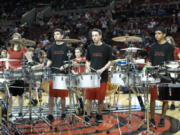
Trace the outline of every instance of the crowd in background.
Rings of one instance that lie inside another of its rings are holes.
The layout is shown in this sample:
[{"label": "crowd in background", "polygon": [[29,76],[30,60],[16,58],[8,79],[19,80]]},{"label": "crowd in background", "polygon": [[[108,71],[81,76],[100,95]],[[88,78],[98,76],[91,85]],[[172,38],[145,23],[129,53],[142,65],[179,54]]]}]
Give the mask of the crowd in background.
[{"label": "crowd in background", "polygon": [[[153,30],[154,26],[159,25],[163,25],[167,30],[169,35],[172,35],[175,39],[178,44],[179,42],[178,33],[180,30],[180,17],[179,2],[178,0],[162,2],[161,0],[157,1],[147,0],[130,0],[127,2],[122,2],[106,0],[96,1],[87,0],[81,1],[83,0],[68,0],[64,1],[64,0],[59,1],[55,0],[51,1],[47,0],[43,1],[22,0],[20,1],[10,1],[4,2],[1,6],[0,11],[2,19],[12,19],[12,17],[16,18],[15,24],[5,27],[1,27],[0,32],[1,36],[0,41],[1,46],[7,45],[9,38],[15,32],[19,32],[25,38],[34,40],[38,44],[33,48],[46,48],[47,44],[53,41],[52,32],[55,28],[62,28],[65,32],[67,38],[71,38],[80,39],[84,48],[86,48],[91,41],[89,33],[88,34],[89,30],[96,27],[102,29],[103,33],[103,37],[105,42],[114,46],[119,49],[123,47],[128,47],[123,43],[119,42],[115,42],[111,39],[114,37],[128,35],[132,35],[139,36],[143,38],[143,42],[132,43],[139,47],[149,46],[154,40],[153,34]],[[25,24],[21,24],[20,20],[19,20],[22,14],[31,9],[38,6],[38,2],[39,3],[49,4],[57,13],[49,17],[44,17],[41,23],[40,23],[35,20],[31,26]],[[89,10],[70,13],[63,15],[57,14],[62,10],[68,10],[80,8],[90,8],[93,7],[95,8]],[[109,5],[109,9],[96,10],[96,7],[104,7],[106,6]],[[75,47],[77,46],[75,43]]]}]

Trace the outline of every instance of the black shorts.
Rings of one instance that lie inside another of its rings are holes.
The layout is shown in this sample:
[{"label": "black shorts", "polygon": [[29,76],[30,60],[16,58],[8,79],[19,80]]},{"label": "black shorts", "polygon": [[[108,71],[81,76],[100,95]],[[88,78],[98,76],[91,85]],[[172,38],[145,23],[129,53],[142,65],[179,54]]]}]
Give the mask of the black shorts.
[{"label": "black shorts", "polygon": [[158,99],[161,100],[169,100],[170,90],[169,92],[169,87],[159,87],[158,90],[159,95],[158,93]]},{"label": "black shorts", "polygon": [[10,84],[9,90],[13,97],[14,96],[22,96],[24,92],[25,87],[27,87],[27,83],[26,83],[22,80],[17,80],[13,83],[12,84],[11,86]]},{"label": "black shorts", "polygon": [[[162,86],[158,88],[158,99],[161,100],[169,100],[170,91],[169,90],[169,86],[168,88],[165,84],[165,86],[162,87]],[[164,84],[169,83],[167,80],[161,78],[161,83]]]}]

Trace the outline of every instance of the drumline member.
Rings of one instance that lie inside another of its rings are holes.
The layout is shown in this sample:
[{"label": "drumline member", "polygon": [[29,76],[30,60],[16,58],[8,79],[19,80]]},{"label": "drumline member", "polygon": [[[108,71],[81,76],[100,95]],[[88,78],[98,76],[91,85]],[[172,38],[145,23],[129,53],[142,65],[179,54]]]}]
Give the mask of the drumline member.
[{"label": "drumline member", "polygon": [[[168,43],[171,44],[173,47],[174,48],[174,59],[175,61],[180,60],[180,49],[178,47],[176,47],[176,44],[172,36],[167,36],[166,39]],[[175,102],[173,100],[170,107],[171,110],[175,110]],[[177,89],[177,88],[174,88],[174,89]],[[172,90],[172,93],[174,90]],[[175,93],[178,94],[178,93]],[[173,88],[172,88],[173,89]]]},{"label": "drumline member", "polygon": [[[64,33],[62,29],[55,29],[54,34],[55,44],[52,44],[50,47],[47,52],[47,56],[48,60],[47,63],[47,67],[51,66],[52,68],[52,73],[58,74],[59,73],[64,74],[66,73],[64,68],[63,65],[64,65],[64,61],[67,61],[68,59],[67,54],[69,49],[65,43],[60,40],[63,39],[64,35]],[[53,112],[54,101],[54,97],[60,97],[61,99],[61,104],[62,112],[61,117],[63,120],[66,116],[65,111],[65,98],[68,97],[68,90],[61,90],[53,89],[53,83],[51,79],[49,86],[49,111],[50,111],[48,116],[46,117],[51,121],[55,120],[54,119]]]},{"label": "drumline member", "polygon": [[[166,31],[163,26],[159,26],[155,28],[155,38],[157,42],[152,45],[149,52],[149,60],[150,60],[147,65],[151,65],[153,66],[160,65],[164,62],[166,61],[173,60],[173,48],[165,39],[166,35]],[[152,87],[150,90],[151,97],[150,106],[151,120],[150,118],[151,125],[154,124],[155,126],[155,121],[154,117],[155,113],[155,100],[157,100],[158,98],[157,91],[157,87]],[[162,109],[162,116],[158,124],[158,126],[162,126],[161,127],[165,125],[164,119],[166,114],[166,111],[168,106],[168,102],[167,100],[159,99],[163,102]],[[169,89],[168,87],[159,87],[159,96],[164,96],[168,95]],[[166,80],[162,80],[161,78],[161,82],[163,82]]]},{"label": "drumline member", "polygon": [[[75,58],[73,60],[73,66],[72,73],[75,74],[80,74],[85,73],[85,66],[86,60],[83,56],[82,58],[83,51],[82,48],[79,47],[75,49]],[[79,102],[80,108],[80,114],[83,114],[84,110],[83,99],[82,101],[81,95],[81,93],[80,95],[82,89],[77,88],[78,90],[76,92],[76,98],[79,100],[76,102]]]},{"label": "drumline member", "polygon": [[[8,63],[6,68],[9,69],[21,69],[22,67],[22,62],[24,55],[27,58],[25,54],[26,54],[27,50],[27,48],[23,47],[22,46],[20,42],[19,41],[16,43],[17,42],[13,43],[12,44],[10,48],[8,48],[8,57],[6,58],[11,59],[17,59],[20,61],[11,61],[6,63]],[[15,80],[15,83],[12,85],[16,87],[12,87],[9,88],[10,94],[9,105],[8,107],[11,113],[12,103],[12,96],[18,96],[19,102],[19,116],[22,116],[23,102],[23,96],[22,96],[24,92],[24,88],[25,84],[23,80]],[[19,40],[21,39],[21,35],[18,33],[14,33],[12,36],[12,40]],[[19,88],[15,88],[17,87],[21,87]],[[12,116],[12,115],[13,114],[9,115]]]},{"label": "drumline member", "polygon": [[82,57],[82,49],[78,47],[78,48],[75,49],[75,57],[73,61],[73,68],[72,73],[75,74],[80,74],[85,72],[85,65],[86,59]]},{"label": "drumline member", "polygon": [[97,74],[99,74],[101,75],[101,79],[100,88],[89,88],[85,90],[85,97],[87,100],[86,108],[87,114],[87,116],[85,116],[85,121],[89,121],[91,117],[90,115],[92,108],[92,101],[94,100],[98,100],[98,111],[96,117],[96,121],[98,122],[102,122],[103,120],[102,113],[103,103],[106,93],[106,87],[108,79],[108,69],[112,64],[112,48],[108,45],[102,42],[102,31],[99,29],[94,28],[91,32],[92,40],[93,40],[93,44],[92,44],[87,48],[87,52],[86,59],[87,60],[86,65],[87,72],[89,72],[95,70],[96,70]]}]

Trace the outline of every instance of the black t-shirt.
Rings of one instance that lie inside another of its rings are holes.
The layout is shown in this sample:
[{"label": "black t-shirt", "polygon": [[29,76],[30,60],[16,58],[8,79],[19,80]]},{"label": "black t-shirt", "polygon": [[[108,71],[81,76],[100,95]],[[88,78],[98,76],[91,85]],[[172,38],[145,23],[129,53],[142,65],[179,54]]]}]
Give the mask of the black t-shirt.
[{"label": "black t-shirt", "polygon": [[[55,67],[59,68],[66,63],[63,62],[68,60],[67,54],[69,49],[64,42],[62,45],[58,45],[54,44],[48,49],[47,54],[47,58],[52,61],[51,67]],[[52,68],[52,72],[55,73],[66,73],[65,71],[61,71],[54,68]]]},{"label": "black t-shirt", "polygon": [[166,42],[167,43],[161,44],[161,45],[156,42],[156,43],[153,44],[150,49],[149,54],[149,58],[152,63],[152,66],[160,65],[167,61],[171,61],[175,58],[173,58],[173,53],[174,49],[173,48],[171,44],[170,46],[170,44]]},{"label": "black t-shirt", "polygon": [[[91,67],[97,70],[98,69],[100,69],[105,66],[108,62],[109,61],[113,60],[112,59],[112,48],[108,45],[103,43],[103,44],[99,46],[92,44],[87,48],[87,53],[86,58],[89,62],[90,60],[90,67]],[[104,71],[101,75],[101,82],[106,82],[108,79],[108,70]]]}]

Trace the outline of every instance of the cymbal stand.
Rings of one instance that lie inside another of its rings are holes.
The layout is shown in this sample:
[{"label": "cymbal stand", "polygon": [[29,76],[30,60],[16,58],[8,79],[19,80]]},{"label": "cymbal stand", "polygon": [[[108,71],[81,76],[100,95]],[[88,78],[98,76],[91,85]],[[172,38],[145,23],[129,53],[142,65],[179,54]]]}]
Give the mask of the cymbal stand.
[{"label": "cymbal stand", "polygon": [[[36,124],[36,121],[32,120],[32,113],[36,115],[37,116],[47,124],[49,125],[47,126],[51,126],[51,124],[45,119],[37,114],[37,113],[32,110],[32,102],[31,104],[32,100],[32,89],[34,86],[34,82],[33,78],[34,74],[33,75],[30,67],[31,66],[29,66],[26,71],[26,73],[25,71],[26,75],[25,80],[28,82],[29,86],[29,111],[27,111],[24,115],[25,117],[25,114],[29,112],[29,119],[28,123],[33,125]],[[40,115],[41,115],[41,109],[40,111]],[[40,96],[39,94],[38,96]]]},{"label": "cymbal stand", "polygon": [[[147,70],[143,71],[146,72],[143,74],[146,74],[147,78],[146,76],[146,80],[144,84],[143,84],[145,88],[144,93],[144,97],[145,111],[145,117],[140,126],[144,124],[146,124],[146,130],[141,133],[145,134],[152,135],[150,134],[154,135],[154,132],[150,130],[150,128],[149,121],[150,123],[149,118],[149,107],[150,109],[149,104],[149,97],[148,96],[150,88],[150,85],[148,79],[149,81],[148,77],[149,79],[149,71]],[[151,124],[153,124],[152,122]],[[155,126],[154,124],[153,126]]]},{"label": "cymbal stand", "polygon": [[[37,114],[37,113],[33,111],[33,113],[37,116],[39,117],[34,120],[33,121],[33,125],[37,124],[38,123],[43,121],[51,127],[51,125],[46,118],[42,117],[42,110],[43,110],[42,106],[41,102],[42,104],[42,90],[40,89],[38,89],[38,93],[39,105],[39,114]],[[41,119],[42,121],[40,121]]]},{"label": "cymbal stand", "polygon": [[[130,80],[130,70],[131,66],[130,68],[131,65],[134,73],[135,69],[135,66],[133,60],[133,53],[131,52],[128,53],[129,56],[127,58],[127,86],[129,90],[129,110],[128,114],[129,120],[128,121],[129,127],[127,128],[132,128],[132,124],[131,126],[132,122],[132,111],[131,107],[132,103],[131,105],[132,97],[130,87],[129,80],[130,82],[129,78]],[[135,73],[134,74],[135,76]]]}]

